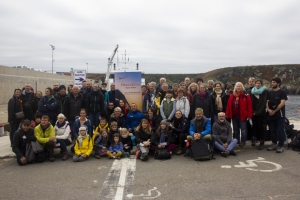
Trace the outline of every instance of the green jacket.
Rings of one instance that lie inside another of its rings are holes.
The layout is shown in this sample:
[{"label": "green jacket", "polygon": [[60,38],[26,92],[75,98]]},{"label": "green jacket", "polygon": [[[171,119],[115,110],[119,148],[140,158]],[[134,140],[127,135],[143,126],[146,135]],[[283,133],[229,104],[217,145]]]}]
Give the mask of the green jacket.
[{"label": "green jacket", "polygon": [[38,142],[43,146],[47,143],[49,142],[49,138],[53,136],[55,136],[55,131],[52,125],[51,126],[50,122],[48,127],[44,132],[41,126],[41,124],[39,124],[39,125],[35,127],[34,132],[34,134]]}]

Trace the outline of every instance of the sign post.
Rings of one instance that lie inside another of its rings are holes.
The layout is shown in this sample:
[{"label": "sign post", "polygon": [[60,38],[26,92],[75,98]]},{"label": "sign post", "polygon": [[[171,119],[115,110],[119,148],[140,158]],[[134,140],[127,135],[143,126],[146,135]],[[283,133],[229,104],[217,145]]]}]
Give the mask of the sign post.
[{"label": "sign post", "polygon": [[74,72],[74,85],[78,86],[79,88],[80,90],[82,86],[82,81],[85,80],[86,80],[86,70],[73,70]]}]

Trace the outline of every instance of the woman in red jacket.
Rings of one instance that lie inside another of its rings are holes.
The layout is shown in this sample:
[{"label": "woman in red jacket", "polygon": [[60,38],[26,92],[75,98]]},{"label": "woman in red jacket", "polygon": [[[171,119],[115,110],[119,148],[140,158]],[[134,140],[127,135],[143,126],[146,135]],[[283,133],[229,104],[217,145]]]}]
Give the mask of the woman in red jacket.
[{"label": "woman in red jacket", "polygon": [[[250,95],[244,93],[245,89],[242,83],[238,81],[235,85],[233,92],[230,96],[227,104],[226,115],[232,120],[234,133],[234,138],[236,138],[239,142],[240,140],[240,147],[244,147],[246,143],[247,137],[247,120],[252,118],[253,111],[252,110],[252,103]],[[241,131],[241,142],[240,139],[240,129]]]}]

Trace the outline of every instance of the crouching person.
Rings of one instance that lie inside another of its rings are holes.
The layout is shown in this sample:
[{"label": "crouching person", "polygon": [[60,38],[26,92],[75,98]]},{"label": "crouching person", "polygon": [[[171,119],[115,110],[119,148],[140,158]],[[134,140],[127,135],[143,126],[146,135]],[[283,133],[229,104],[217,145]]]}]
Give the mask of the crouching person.
[{"label": "crouching person", "polygon": [[73,161],[76,162],[82,162],[86,160],[89,156],[91,153],[93,149],[93,142],[89,135],[87,133],[87,127],[85,126],[81,126],[79,129],[79,135],[76,140],[74,147],[75,154],[73,156]]},{"label": "crouching person", "polygon": [[[136,134],[136,139],[137,147],[140,151],[141,153],[140,158],[142,161],[146,161],[148,160],[148,156],[149,150],[151,144],[150,139],[151,141],[151,127],[147,119],[142,119],[139,125],[136,129],[137,129]],[[139,158],[139,155],[138,156]]]},{"label": "crouching person", "polygon": [[224,112],[220,112],[219,114],[218,112],[218,120],[213,125],[212,131],[215,142],[215,148],[221,151],[221,155],[225,157],[226,157],[229,155],[236,155],[234,148],[237,144],[237,139],[233,138],[232,140],[232,129],[230,123],[226,120],[226,116]]},{"label": "crouching person", "polygon": [[[34,129],[30,128],[30,121],[28,120],[24,120],[20,129],[17,130],[14,134],[13,140],[12,143],[12,149],[15,154],[16,154],[17,158],[17,162],[20,166],[25,165],[34,161],[34,160],[27,157],[28,153],[26,147],[27,145],[31,145],[32,140],[33,141],[36,141],[36,137],[34,135]],[[37,162],[43,162],[44,160],[44,156],[40,157],[37,155],[34,156],[36,157],[35,160]],[[42,153],[39,154],[43,154],[43,151]]]},{"label": "crouching person", "polygon": [[37,126],[36,126],[34,130],[34,134],[37,140],[44,148],[49,157],[49,161],[51,162],[55,161],[55,158],[53,157],[55,144],[56,139],[54,127],[51,125],[50,120],[48,116],[44,115],[41,119],[41,123]]}]

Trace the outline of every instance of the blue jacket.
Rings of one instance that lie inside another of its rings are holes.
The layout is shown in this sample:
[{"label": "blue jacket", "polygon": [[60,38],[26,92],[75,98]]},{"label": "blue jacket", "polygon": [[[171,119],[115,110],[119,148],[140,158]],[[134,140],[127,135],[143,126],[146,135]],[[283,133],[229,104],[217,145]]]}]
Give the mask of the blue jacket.
[{"label": "blue jacket", "polygon": [[137,110],[134,112],[132,111],[128,113],[128,115],[126,117],[126,125],[127,129],[131,128],[133,130],[138,126],[141,121],[141,120],[145,118],[145,116],[141,111]]},{"label": "blue jacket", "polygon": [[[79,134],[77,133],[79,133],[79,129],[81,125],[80,123],[80,119],[79,118],[75,120],[73,126],[72,135],[73,133],[74,138],[77,138]],[[87,128],[88,133],[87,131],[88,135],[89,133],[89,135],[91,139],[93,135],[93,131],[90,120],[88,119],[87,119],[84,124]]]},{"label": "blue jacket", "polygon": [[38,107],[38,111],[39,115],[44,116],[42,115],[46,115],[51,119],[56,119],[57,102],[53,95],[51,95],[49,99],[45,96],[42,97],[39,102]]},{"label": "blue jacket", "polygon": [[109,150],[111,153],[116,152],[121,152],[123,150],[123,146],[122,142],[120,142],[117,144],[111,145],[109,149]]},{"label": "blue jacket", "polygon": [[[201,135],[202,137],[206,135],[211,134],[211,121],[210,119],[203,116],[204,120],[204,122],[205,126],[203,132],[202,130]],[[192,119],[194,120],[191,120],[190,124],[190,128],[189,132],[191,136],[193,136],[195,132],[195,124],[196,118]]]}]

